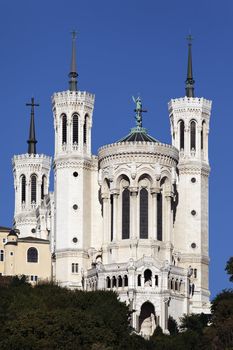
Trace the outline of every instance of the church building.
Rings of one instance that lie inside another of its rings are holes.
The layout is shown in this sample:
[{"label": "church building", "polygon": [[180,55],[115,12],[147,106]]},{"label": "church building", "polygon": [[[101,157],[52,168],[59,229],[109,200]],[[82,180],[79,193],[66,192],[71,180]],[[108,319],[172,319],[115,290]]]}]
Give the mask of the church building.
[{"label": "church building", "polygon": [[192,68],[192,50],[191,39],[188,44],[188,64],[185,97],[172,99],[168,104],[171,132],[171,144],[165,144],[149,134],[143,126],[143,109],[141,97],[134,98],[135,126],[119,140],[101,147],[97,155],[91,154],[92,124],[95,96],[88,92],[79,90],[76,63],[76,39],[73,33],[72,44],[72,58],[68,90],[54,93],[52,97],[54,124],[55,153],[53,158],[54,192],[49,192],[49,179],[52,161],[50,156],[37,153],[34,115],[35,101],[31,99],[31,119],[27,153],[13,156],[13,166],[15,198],[14,230],[0,229],[0,236],[5,240],[1,247],[0,272],[4,275],[25,274],[33,277],[30,281],[53,280],[65,287],[89,291],[98,290],[113,290],[117,292],[121,301],[126,302],[132,311],[132,325],[136,332],[146,337],[150,336],[158,324],[167,333],[169,315],[178,321],[183,314],[210,312],[208,277],[209,272],[208,223],[208,186],[210,169],[208,157],[208,142],[211,101],[194,96],[194,82]]}]

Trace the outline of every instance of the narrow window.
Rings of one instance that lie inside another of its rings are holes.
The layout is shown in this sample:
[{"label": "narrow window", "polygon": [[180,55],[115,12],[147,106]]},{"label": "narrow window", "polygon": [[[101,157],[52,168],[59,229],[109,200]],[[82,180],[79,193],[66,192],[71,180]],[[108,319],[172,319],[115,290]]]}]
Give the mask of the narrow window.
[{"label": "narrow window", "polygon": [[204,141],[205,127],[205,121],[202,122],[201,137],[201,150],[205,149],[204,148]]},{"label": "narrow window", "polygon": [[122,195],[122,239],[128,239],[130,234],[130,192],[127,188],[123,190]]},{"label": "narrow window", "polygon": [[4,261],[4,250],[0,250],[0,261]]},{"label": "narrow window", "polygon": [[76,115],[73,115],[73,144],[78,144],[78,115],[74,114]]},{"label": "narrow window", "polygon": [[21,180],[21,202],[24,203],[25,203],[26,199],[26,179],[25,175],[22,175]]},{"label": "narrow window", "polygon": [[127,287],[128,287],[128,278],[126,274],[124,277],[124,286]]},{"label": "narrow window", "polygon": [[62,144],[66,144],[67,142],[67,117],[68,116],[64,115],[62,117]]},{"label": "narrow window", "polygon": [[111,242],[113,239],[113,219],[114,211],[113,200],[113,196],[111,193],[110,198],[111,213]]},{"label": "narrow window", "polygon": [[36,203],[36,195],[37,179],[36,175],[32,175],[31,178],[31,203]]},{"label": "narrow window", "polygon": [[78,263],[72,263],[72,273],[78,273]]},{"label": "narrow window", "polygon": [[45,193],[45,189],[46,177],[44,174],[42,178],[41,191],[41,199],[44,199]]},{"label": "narrow window", "polygon": [[37,263],[38,261],[38,252],[36,248],[32,247],[28,249],[27,254],[27,262],[33,263]]},{"label": "narrow window", "polygon": [[141,275],[142,274],[138,275],[138,282],[137,280],[138,284],[137,282],[138,286],[141,286]]},{"label": "narrow window", "polygon": [[196,125],[195,121],[192,121],[190,125],[190,148],[191,150],[195,150],[196,148]]},{"label": "narrow window", "polygon": [[143,187],[140,191],[140,238],[145,239],[149,238],[148,237],[148,191],[144,188]]},{"label": "narrow window", "polygon": [[122,278],[121,276],[118,276],[118,287],[122,287],[123,283]]},{"label": "narrow window", "polygon": [[194,272],[194,278],[197,278],[197,269],[195,267]]},{"label": "narrow window", "polygon": [[106,282],[107,288],[111,288],[111,283],[109,275],[106,279]]},{"label": "narrow window", "polygon": [[112,278],[112,287],[116,287],[116,278],[114,275]]},{"label": "narrow window", "polygon": [[158,286],[158,275],[155,275],[155,286]]},{"label": "narrow window", "polygon": [[83,127],[83,143],[86,144],[87,142],[87,123],[88,117],[86,114]]},{"label": "narrow window", "polygon": [[180,150],[184,149],[184,122],[182,119],[179,124],[180,130],[179,129],[180,133]]},{"label": "narrow window", "polygon": [[159,193],[157,195],[157,240],[162,241],[162,230],[163,222],[162,218],[163,214],[162,207],[163,206],[162,199],[162,195],[163,194]]}]

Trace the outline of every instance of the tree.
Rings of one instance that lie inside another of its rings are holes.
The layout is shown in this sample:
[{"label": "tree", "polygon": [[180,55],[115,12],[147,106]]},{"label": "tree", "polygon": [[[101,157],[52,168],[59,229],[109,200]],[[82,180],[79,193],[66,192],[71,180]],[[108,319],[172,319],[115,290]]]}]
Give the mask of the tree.
[{"label": "tree", "polygon": [[231,257],[227,262],[225,269],[225,271],[227,271],[228,276],[229,274],[229,279],[232,283],[233,281],[233,257]]}]

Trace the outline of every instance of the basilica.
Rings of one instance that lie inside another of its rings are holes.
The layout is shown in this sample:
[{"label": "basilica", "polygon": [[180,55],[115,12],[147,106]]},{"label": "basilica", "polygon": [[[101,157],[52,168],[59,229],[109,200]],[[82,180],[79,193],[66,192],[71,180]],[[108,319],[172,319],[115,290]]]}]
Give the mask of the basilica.
[{"label": "basilica", "polygon": [[[209,264],[208,231],[208,182],[210,170],[208,158],[208,142],[211,101],[194,96],[194,82],[192,68],[192,46],[190,40],[188,46],[188,63],[185,96],[171,100],[168,105],[171,133],[171,144],[164,144],[149,134],[143,126],[143,110],[141,97],[134,98],[135,126],[119,140],[101,147],[96,155],[92,154],[91,145],[92,124],[95,96],[88,92],[79,90],[76,63],[75,34],[72,43],[72,57],[68,90],[54,93],[52,97],[54,128],[55,153],[53,158],[36,152],[35,113],[35,100],[31,99],[31,118],[27,153],[14,156],[12,160],[15,195],[14,228],[0,227],[0,274],[9,276],[25,274],[32,284],[52,280],[65,287],[90,291],[99,290],[114,290],[133,312],[131,323],[137,333],[149,338],[158,324],[167,333],[169,315],[178,321],[183,314],[209,312],[208,268]],[[54,192],[49,191],[49,181],[51,166],[53,166]]]}]

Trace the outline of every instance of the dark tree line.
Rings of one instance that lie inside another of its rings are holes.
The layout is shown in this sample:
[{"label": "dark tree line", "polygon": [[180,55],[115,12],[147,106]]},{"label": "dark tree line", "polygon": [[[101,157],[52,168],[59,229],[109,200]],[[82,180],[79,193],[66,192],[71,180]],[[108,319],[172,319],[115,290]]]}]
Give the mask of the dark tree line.
[{"label": "dark tree line", "polygon": [[[130,312],[127,306],[118,300],[118,296],[113,292],[98,291],[92,292],[73,291],[50,284],[43,284],[32,287],[27,283],[24,277],[20,278],[15,277],[11,279],[0,279],[0,349],[18,349],[23,350],[36,349],[61,349],[69,350],[73,349],[94,350],[194,350],[233,350],[233,289],[224,290],[216,296],[212,302],[211,315],[197,314],[183,316],[179,327],[174,319],[170,317],[168,323],[169,335],[164,335],[161,328],[157,327],[150,340],[145,340],[133,333],[129,325]],[[233,281],[233,257],[227,263],[226,270],[231,281]]]}]

